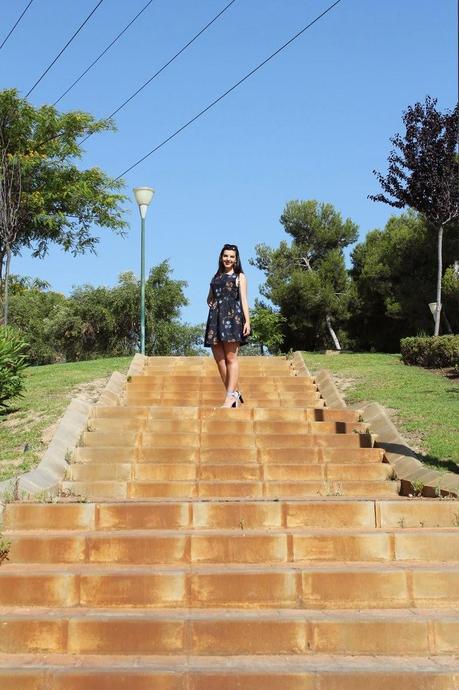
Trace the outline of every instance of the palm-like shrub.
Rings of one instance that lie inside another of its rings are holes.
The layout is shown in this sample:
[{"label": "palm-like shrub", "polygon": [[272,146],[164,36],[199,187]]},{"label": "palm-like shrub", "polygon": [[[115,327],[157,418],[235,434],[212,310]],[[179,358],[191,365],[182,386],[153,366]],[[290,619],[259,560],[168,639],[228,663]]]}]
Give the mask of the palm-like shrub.
[{"label": "palm-like shrub", "polygon": [[24,372],[27,365],[25,351],[27,344],[21,335],[16,331],[7,327],[0,327],[0,411],[7,409],[11,400],[21,396],[24,385]]}]

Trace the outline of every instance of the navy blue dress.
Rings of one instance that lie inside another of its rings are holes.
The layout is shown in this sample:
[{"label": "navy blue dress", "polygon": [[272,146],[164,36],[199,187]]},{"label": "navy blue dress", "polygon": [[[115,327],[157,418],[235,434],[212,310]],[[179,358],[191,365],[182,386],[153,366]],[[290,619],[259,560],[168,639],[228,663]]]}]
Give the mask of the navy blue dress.
[{"label": "navy blue dress", "polygon": [[210,284],[213,299],[213,303],[209,310],[206,328],[204,345],[208,347],[224,342],[236,342],[242,345],[247,344],[248,336],[243,336],[244,316],[240,300],[238,277],[235,273],[228,274],[224,273],[214,277]]}]

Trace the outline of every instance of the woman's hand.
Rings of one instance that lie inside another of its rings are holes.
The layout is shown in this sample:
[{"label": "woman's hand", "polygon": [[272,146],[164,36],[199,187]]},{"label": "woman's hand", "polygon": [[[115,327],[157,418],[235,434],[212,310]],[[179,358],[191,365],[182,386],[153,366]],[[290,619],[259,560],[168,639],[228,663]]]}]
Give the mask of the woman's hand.
[{"label": "woman's hand", "polygon": [[243,328],[243,336],[249,336],[251,331],[250,326],[250,322],[245,322]]}]

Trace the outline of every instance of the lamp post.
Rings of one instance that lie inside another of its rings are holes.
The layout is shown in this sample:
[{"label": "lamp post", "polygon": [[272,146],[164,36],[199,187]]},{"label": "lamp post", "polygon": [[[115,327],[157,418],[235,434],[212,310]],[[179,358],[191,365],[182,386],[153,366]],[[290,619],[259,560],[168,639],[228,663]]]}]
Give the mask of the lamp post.
[{"label": "lamp post", "polygon": [[140,346],[141,354],[145,355],[145,220],[148,207],[155,193],[153,188],[147,187],[137,187],[133,189],[136,202],[138,203],[141,219],[141,285],[140,308]]}]

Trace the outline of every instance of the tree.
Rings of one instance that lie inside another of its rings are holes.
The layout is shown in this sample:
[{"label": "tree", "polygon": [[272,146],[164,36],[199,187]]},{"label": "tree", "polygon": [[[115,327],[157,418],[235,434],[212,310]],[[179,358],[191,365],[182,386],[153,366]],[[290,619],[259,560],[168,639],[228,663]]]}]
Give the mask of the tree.
[{"label": "tree", "polygon": [[42,281],[33,281],[29,279],[29,288],[25,285],[23,280],[18,280],[16,276],[12,276],[10,302],[10,324],[23,334],[27,341],[27,346],[24,352],[29,364],[37,365],[52,363],[63,359],[62,354],[55,341],[50,331],[50,324],[58,312],[65,304],[66,300],[65,295],[49,290],[49,285],[42,286]]},{"label": "tree", "polygon": [[[75,288],[69,298],[57,307],[45,322],[49,339],[68,362],[104,356],[127,355],[138,352],[140,341],[139,296],[140,290],[139,282],[131,271],[120,275],[118,284],[112,288],[85,285]],[[189,303],[184,292],[187,282],[171,278],[171,268],[166,260],[158,265],[152,268],[146,282],[146,315],[147,329],[146,352],[150,355],[198,354],[202,352],[203,327],[186,325],[180,321],[181,308]]]},{"label": "tree", "polygon": [[[436,237],[431,231],[424,217],[412,210],[399,216],[390,217],[384,228],[370,231],[362,242],[353,249],[351,274],[353,286],[350,310],[349,332],[357,347],[364,349],[373,349],[398,353],[401,339],[416,334],[426,333],[431,329],[432,317],[428,306],[431,296],[431,286],[435,280],[436,267],[431,258],[436,246]],[[452,232],[445,235],[444,250],[444,260],[449,266],[444,276],[444,281],[451,272],[455,256],[459,255],[459,234]],[[455,308],[453,291],[447,289],[444,296],[444,307],[441,314],[448,331],[447,319],[452,328],[459,328],[459,311]]]},{"label": "tree", "polygon": [[386,176],[374,171],[384,193],[368,196],[373,200],[385,203],[397,208],[409,207],[421,213],[437,234],[437,266],[435,323],[434,336],[439,334],[441,312],[443,264],[442,258],[444,230],[459,217],[458,159],[456,154],[459,119],[459,105],[453,111],[439,112],[436,108],[437,100],[427,96],[424,104],[416,103],[414,107],[409,107],[404,113],[405,137],[397,134],[390,140],[395,148],[390,153],[388,159],[388,172]]},{"label": "tree", "polygon": [[78,140],[88,134],[114,128],[110,120],[95,120],[92,115],[80,112],[59,113],[53,106],[47,105],[36,108],[20,97],[15,89],[0,91],[0,282],[7,294],[9,258],[25,247],[33,249],[33,256],[44,257],[51,242],[75,254],[95,250],[98,240],[93,228],[94,225],[121,232],[125,226],[121,204],[125,197],[120,193],[123,183],[107,176],[104,172],[97,168],[82,170],[76,164],[82,153]]},{"label": "tree", "polygon": [[254,308],[251,311],[251,319],[252,339],[259,344],[261,356],[265,354],[264,349],[266,346],[270,353],[278,353],[284,340],[281,328],[286,319],[279,313],[256,299]]},{"label": "tree", "polygon": [[330,338],[336,349],[342,349],[337,329],[347,321],[350,281],[344,262],[343,249],[357,239],[357,226],[349,219],[344,221],[332,205],[310,200],[306,201],[290,201],[286,206],[280,220],[285,230],[293,239],[290,246],[283,240],[275,251],[263,244],[257,245],[255,259],[250,262],[266,274],[266,282],[260,292],[278,307],[284,320],[283,330],[286,348],[317,348]]}]

